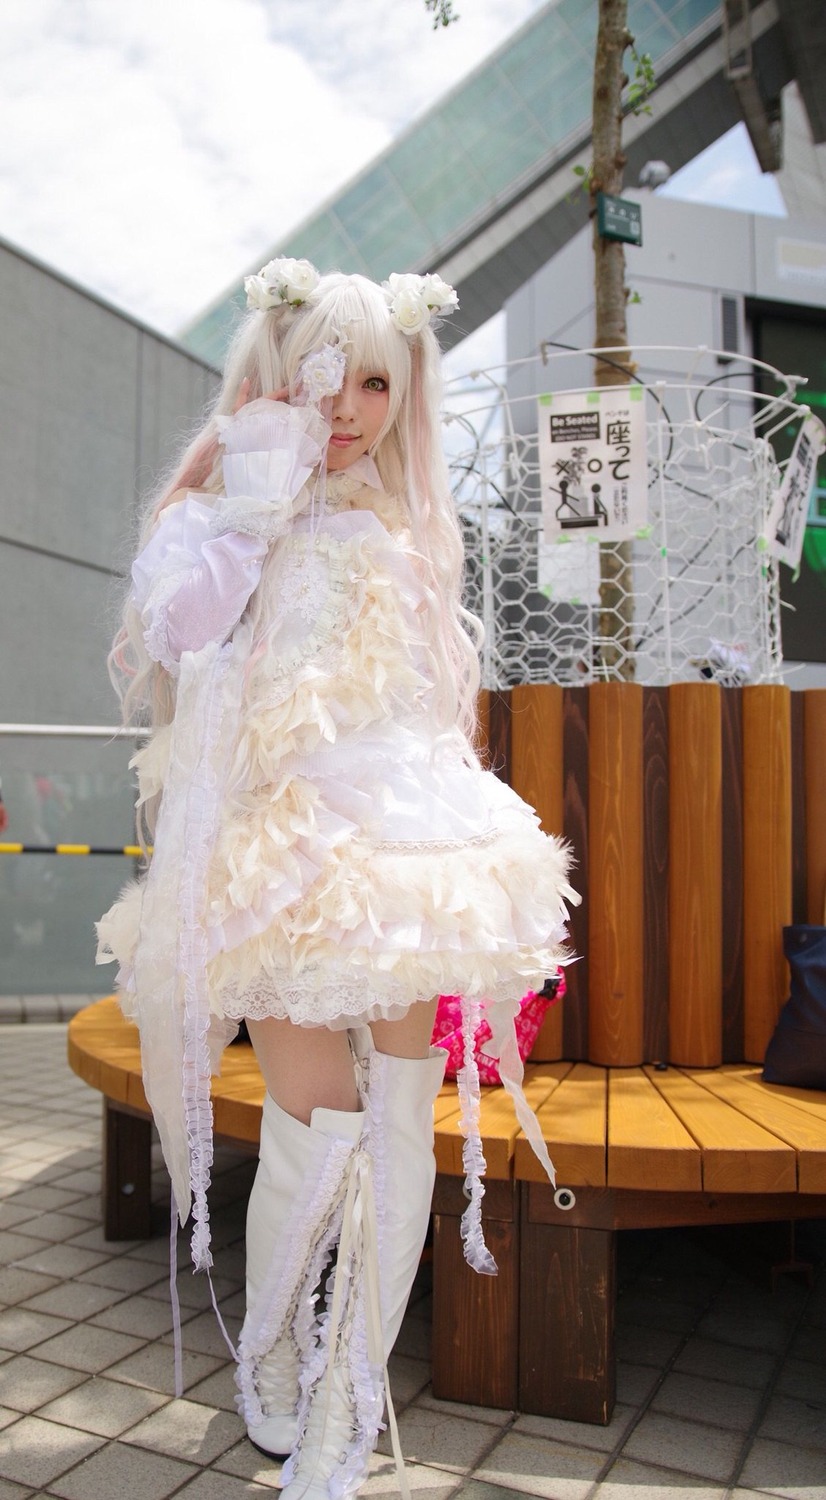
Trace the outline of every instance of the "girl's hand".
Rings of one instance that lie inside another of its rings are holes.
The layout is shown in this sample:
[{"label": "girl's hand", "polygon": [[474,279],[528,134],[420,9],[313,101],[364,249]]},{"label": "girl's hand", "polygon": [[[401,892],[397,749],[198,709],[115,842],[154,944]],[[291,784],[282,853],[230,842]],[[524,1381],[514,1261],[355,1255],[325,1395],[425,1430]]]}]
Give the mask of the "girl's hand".
[{"label": "girl's hand", "polygon": [[[233,415],[238,413],[249,400],[249,395],[251,383],[249,377],[245,377],[241,383],[236,401],[233,407]],[[265,394],[262,398],[276,402],[289,402],[289,388],[285,387]]]}]

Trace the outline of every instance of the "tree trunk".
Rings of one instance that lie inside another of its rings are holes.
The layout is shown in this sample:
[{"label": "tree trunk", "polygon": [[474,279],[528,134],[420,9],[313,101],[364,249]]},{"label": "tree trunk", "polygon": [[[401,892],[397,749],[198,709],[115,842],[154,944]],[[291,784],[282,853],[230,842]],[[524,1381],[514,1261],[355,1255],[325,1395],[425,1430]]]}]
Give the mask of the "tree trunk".
[{"label": "tree trunk", "polygon": [[[620,194],[626,158],[622,150],[622,91],[627,81],[623,67],[624,50],[633,40],[627,29],[627,0],[599,0],[599,19],[594,68],[593,111],[593,159],[590,185],[595,275],[596,347],[619,350],[611,355],[612,364],[595,361],[595,379],[598,387],[628,384],[636,370],[627,347],[625,260],[623,243],[603,239],[597,230],[596,193]],[[632,543],[600,543],[600,614],[601,666],[605,676],[630,680],[634,678],[634,612]]]}]

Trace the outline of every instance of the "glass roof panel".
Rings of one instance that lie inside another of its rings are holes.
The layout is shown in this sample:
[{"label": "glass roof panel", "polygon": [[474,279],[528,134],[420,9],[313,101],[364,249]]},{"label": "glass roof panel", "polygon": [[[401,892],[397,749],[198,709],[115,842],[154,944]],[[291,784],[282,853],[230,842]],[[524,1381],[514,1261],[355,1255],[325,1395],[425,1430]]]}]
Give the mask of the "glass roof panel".
[{"label": "glass roof panel", "polygon": [[[591,88],[591,63],[597,11],[595,0],[559,0],[536,15],[511,42],[415,124],[371,166],[344,187],[329,208],[312,216],[277,248],[285,253],[307,256],[324,270],[334,266],[363,269],[381,277],[391,270],[429,265],[434,250],[484,213],[493,198],[504,198],[515,181],[546,165],[555,145],[588,130]],[[719,0],[629,0],[629,24],[640,51],[650,52],[654,61],[705,19],[719,13]],[[185,341],[214,360],[233,317],[233,295],[229,295],[184,335]],[[262,262],[276,251],[262,252]]]}]

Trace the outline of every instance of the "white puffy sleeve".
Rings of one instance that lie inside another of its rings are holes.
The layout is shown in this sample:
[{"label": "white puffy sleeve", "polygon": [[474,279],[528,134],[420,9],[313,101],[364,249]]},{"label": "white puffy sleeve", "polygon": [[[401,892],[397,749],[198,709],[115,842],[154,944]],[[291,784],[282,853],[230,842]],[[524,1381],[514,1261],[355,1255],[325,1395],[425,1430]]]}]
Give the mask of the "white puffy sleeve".
[{"label": "white puffy sleeve", "polygon": [[209,642],[223,643],[234,631],[259,581],[268,546],[287,531],[293,518],[310,499],[305,485],[320,458],[330,430],[315,410],[262,400],[245,405],[236,416],[218,419],[219,435],[225,449],[223,466],[226,495],[209,506],[193,495],[163,511],[158,528],[132,566],[133,598],[144,625],[144,640],[148,654],[176,676],[182,652],[199,650]]},{"label": "white puffy sleeve", "polygon": [[309,503],[310,493],[305,487],[314,468],[319,464],[331,431],[316,409],[262,399],[246,404],[235,416],[217,419],[219,436],[225,450],[222,463],[226,498],[219,504],[220,525],[227,530],[237,530],[273,541],[285,533],[295,515]]},{"label": "white puffy sleeve", "polygon": [[259,580],[268,543],[263,539],[234,532],[214,535],[215,511],[192,495],[163,513],[160,525],[132,566],[133,599],[144,626],[144,640],[148,654],[176,676],[182,652],[199,650],[211,640],[222,644],[234,630]]}]

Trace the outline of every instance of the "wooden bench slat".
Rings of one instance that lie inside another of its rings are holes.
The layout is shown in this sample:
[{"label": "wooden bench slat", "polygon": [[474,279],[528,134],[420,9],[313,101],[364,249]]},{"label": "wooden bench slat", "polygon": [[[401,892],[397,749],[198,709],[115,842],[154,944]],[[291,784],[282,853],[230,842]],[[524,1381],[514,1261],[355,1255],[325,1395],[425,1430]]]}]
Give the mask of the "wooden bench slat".
[{"label": "wooden bench slat", "polygon": [[790,1102],[773,1094],[762,1084],[754,1085],[761,1075],[754,1069],[732,1066],[700,1078],[703,1084],[755,1122],[763,1126],[796,1150],[798,1159],[798,1192],[826,1193],[826,1138],[822,1123]]},{"label": "wooden bench slat", "polygon": [[[607,1070],[588,1064],[576,1064],[537,1111],[537,1118],[555,1168],[560,1185],[600,1187],[606,1184],[606,1167]],[[521,1181],[546,1182],[545,1174],[526,1137],[521,1132],[516,1141],[515,1175]]]},{"label": "wooden bench slat", "polygon": [[[488,1178],[511,1180],[513,1159],[517,1140],[521,1133],[512,1100],[501,1088],[483,1089],[480,1107],[480,1127]],[[435,1153],[438,1172],[456,1176],[463,1175],[462,1155],[463,1141],[459,1126],[458,1100],[457,1111],[437,1124],[435,1134]],[[573,1068],[570,1063],[527,1065],[525,1070],[524,1091],[530,1108],[538,1110]]]},{"label": "wooden bench slat", "polygon": [[610,1070],[608,1090],[608,1186],[616,1188],[686,1191],[700,1191],[702,1187],[702,1156],[699,1147],[642,1069]]},{"label": "wooden bench slat", "polygon": [[588,1055],[592,1062],[618,1066],[637,1066],[643,1059],[644,1018],[643,929],[643,689],[637,684],[602,682],[590,688],[589,821],[590,983]]},{"label": "wooden bench slat", "polygon": [[804,719],[805,737],[804,751],[805,765],[806,840],[808,920],[812,924],[819,924],[823,921],[824,899],[826,892],[826,777],[823,770],[826,765],[826,688],[806,690]]},{"label": "wooden bench slat", "polygon": [[670,1056],[673,1063],[705,1067],[719,1064],[722,1057],[722,825],[721,780],[722,754],[720,688],[710,683],[678,683],[669,688],[669,920]]},{"label": "wooden bench slat", "polygon": [[826,1125],[826,1094],[819,1091],[788,1086],[763,1083],[761,1077],[761,1069],[752,1067],[743,1068],[743,1074],[754,1087],[764,1090],[772,1097],[781,1098],[797,1109],[814,1117],[821,1127],[821,1135]]},{"label": "wooden bench slat", "polygon": [[756,1192],[795,1192],[797,1184],[797,1165],[794,1150],[762,1127],[749,1120],[702,1085],[701,1078],[714,1075],[676,1069],[660,1072],[647,1068],[648,1076],[701,1148],[703,1156],[703,1190],[711,1192],[741,1193]]},{"label": "wooden bench slat", "polygon": [[[563,688],[555,685],[525,685],[512,688],[511,695],[511,786],[537,812],[544,832],[559,835],[563,826]],[[562,1055],[563,1024],[561,1003],[547,1010],[531,1054],[532,1060],[537,1062],[558,1060]]]},{"label": "wooden bench slat", "polygon": [[788,969],[782,949],[782,930],[792,919],[791,709],[788,691],[780,685],[752,685],[743,690],[743,913],[744,1059],[753,1062],[762,1061],[788,991]]}]

